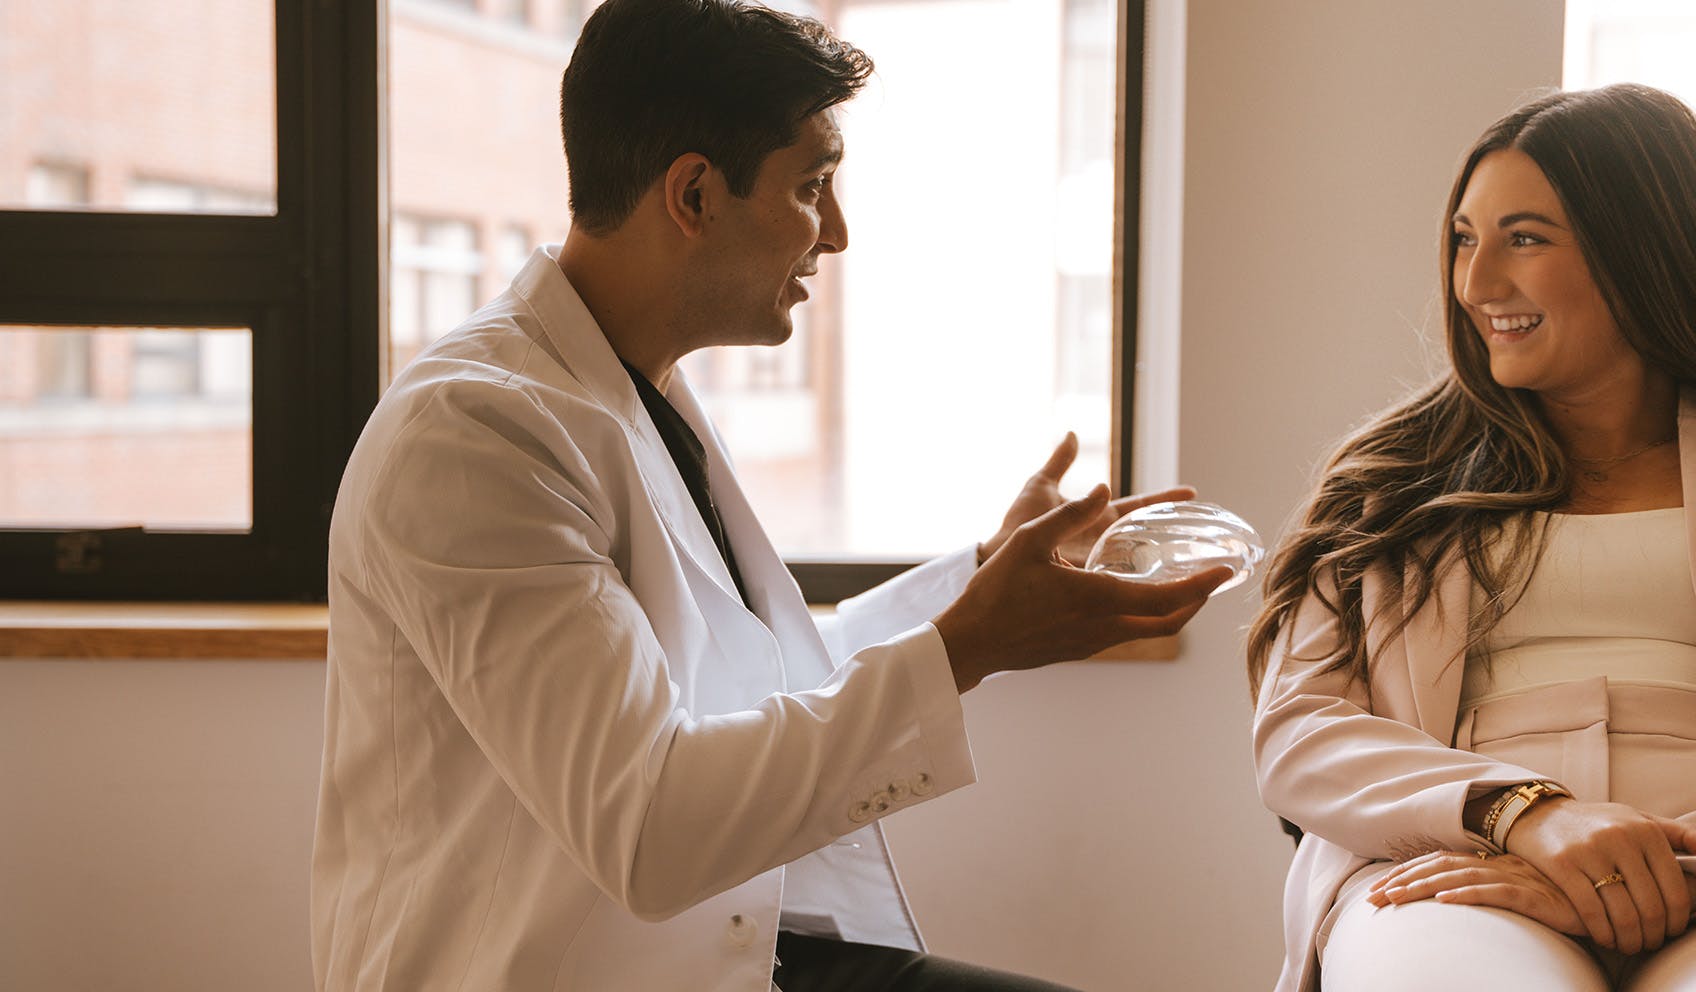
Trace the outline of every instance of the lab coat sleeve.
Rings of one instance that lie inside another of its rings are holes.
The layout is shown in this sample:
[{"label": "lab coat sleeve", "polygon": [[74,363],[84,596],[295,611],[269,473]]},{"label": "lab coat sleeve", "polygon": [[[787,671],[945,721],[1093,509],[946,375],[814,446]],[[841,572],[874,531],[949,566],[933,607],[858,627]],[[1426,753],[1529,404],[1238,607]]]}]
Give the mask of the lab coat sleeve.
[{"label": "lab coat sleeve", "polygon": [[[521,392],[497,383],[460,382],[440,387],[393,441],[360,498],[362,582],[384,604],[465,728],[519,800],[609,897],[644,919],[663,919],[864,826],[865,820],[970,783],[973,775],[958,698],[936,628],[925,623],[846,658],[831,678],[813,691],[770,695],[744,711],[715,716],[686,713],[655,634],[610,556],[617,521],[594,465],[550,412]],[[867,801],[898,780],[917,786],[886,810],[868,809]]]},{"label": "lab coat sleeve", "polygon": [[[1339,671],[1325,671],[1325,662],[1338,644],[1338,619],[1311,593],[1275,644],[1258,697],[1252,740],[1261,797],[1268,808],[1306,830],[1364,858],[1401,858],[1438,849],[1474,849],[1480,842],[1462,826],[1463,806],[1473,793],[1543,777],[1528,769],[1448,746],[1410,723],[1375,714],[1365,685]],[[1374,678],[1408,678],[1403,650],[1396,644],[1374,653]]]},{"label": "lab coat sleeve", "polygon": [[839,664],[857,651],[895,636],[902,632],[929,622],[962,593],[976,569],[976,546],[949,553],[916,566],[863,593],[840,602],[832,613],[817,619],[820,632],[833,660]]}]

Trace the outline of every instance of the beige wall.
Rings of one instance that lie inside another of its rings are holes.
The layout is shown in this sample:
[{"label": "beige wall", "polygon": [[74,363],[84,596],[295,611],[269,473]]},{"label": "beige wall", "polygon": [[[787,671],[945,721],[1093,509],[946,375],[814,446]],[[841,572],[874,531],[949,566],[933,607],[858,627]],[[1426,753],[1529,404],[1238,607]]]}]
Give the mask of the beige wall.
[{"label": "beige wall", "polygon": [[0,660],[0,988],[60,992],[299,992],[312,986],[308,947],[307,882],[323,723],[323,662],[121,661],[76,662]]},{"label": "beige wall", "polygon": [[[1559,82],[1563,8],[1557,0],[1298,0],[1188,0],[1186,31],[1180,368],[1177,475],[1273,535],[1305,492],[1314,464],[1346,428],[1425,375],[1420,330],[1435,299],[1438,224],[1454,167],[1476,134],[1533,88]],[[971,790],[899,816],[889,823],[912,897],[936,951],[1032,971],[1095,992],[1142,989],[1243,990],[1270,988],[1281,953],[1280,891],[1292,847],[1257,801],[1250,760],[1240,631],[1251,618],[1253,593],[1242,589],[1215,600],[1186,633],[1184,656],[1176,665],[1081,665],[992,681],[967,697],[968,721],[981,779]],[[1155,0],[1156,38],[1175,12],[1168,0]]]},{"label": "beige wall", "polygon": [[[1181,268],[1160,266],[1182,328],[1177,473],[1273,534],[1298,499],[1329,440],[1424,373],[1419,329],[1431,311],[1437,219],[1453,166],[1473,135],[1532,88],[1559,79],[1561,4],[1556,0],[1299,0],[1190,0],[1180,79],[1185,91]],[[888,825],[922,923],[936,951],[1044,975],[1095,992],[1137,989],[1242,990],[1269,987],[1279,953],[1278,891],[1291,848],[1256,799],[1249,762],[1239,634],[1252,608],[1249,592],[1224,595],[1190,629],[1178,664],[1084,665],[994,680],[966,697],[979,785],[896,817]],[[0,681],[0,985],[19,988],[300,989],[306,984],[305,879],[321,722],[322,665],[306,663],[3,663]],[[1157,0],[1160,16],[1183,23],[1182,0]]]}]

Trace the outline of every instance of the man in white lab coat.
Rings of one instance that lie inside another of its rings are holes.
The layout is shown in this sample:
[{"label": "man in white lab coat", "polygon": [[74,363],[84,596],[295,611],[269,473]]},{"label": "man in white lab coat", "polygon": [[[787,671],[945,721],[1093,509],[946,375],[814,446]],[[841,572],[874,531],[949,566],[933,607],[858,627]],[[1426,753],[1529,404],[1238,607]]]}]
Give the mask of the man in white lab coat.
[{"label": "man in white lab coat", "polygon": [[565,243],[538,250],[507,290],[401,372],[376,409],[348,465],[332,521],[326,745],[313,870],[313,956],[318,989],[638,992],[842,989],[1052,989],[1056,987],[925,956],[876,820],[975,780],[958,695],[992,673],[1084,656],[1116,642],[1178,630],[1224,573],[1152,587],[1073,569],[1062,560],[1135,500],[1059,500],[1057,483],[1076,451],[1070,437],[1019,495],[998,534],[846,602],[822,633],[742,495],[721,444],[675,362],[701,346],[780,344],[820,255],[845,249],[848,234],[830,182],[844,149],[830,110],[862,86],[871,62],[815,23],[726,0],[608,0],[588,21],[561,85],[574,224]]}]

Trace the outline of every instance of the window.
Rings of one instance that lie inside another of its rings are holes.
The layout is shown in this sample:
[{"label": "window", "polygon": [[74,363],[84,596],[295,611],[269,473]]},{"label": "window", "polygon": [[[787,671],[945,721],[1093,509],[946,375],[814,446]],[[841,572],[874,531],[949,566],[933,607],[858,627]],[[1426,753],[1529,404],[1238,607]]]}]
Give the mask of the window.
[{"label": "window", "polygon": [[68,164],[41,162],[31,166],[26,177],[23,203],[27,206],[58,209],[83,207],[89,204],[89,176],[86,168]]},{"label": "window", "polygon": [[378,345],[377,23],[375,7],[274,0],[189,5],[160,1],[65,0],[7,7],[7,45],[1,46],[0,185],[0,597],[313,599],[322,596],[327,512],[348,450],[376,394]]},{"label": "window", "polygon": [[1623,81],[1639,82],[1672,92],[1688,104],[1696,103],[1696,65],[1688,56],[1696,42],[1696,10],[1681,0],[1567,0],[1564,84],[1569,89],[1590,88]]},{"label": "window", "polygon": [[391,227],[390,304],[390,369],[400,369],[427,344],[453,329],[481,303],[478,278],[484,267],[472,224],[463,221],[426,219],[397,213]]},{"label": "window", "polygon": [[[149,210],[153,207],[128,203],[127,182],[135,176],[178,177],[211,187],[250,191],[270,214],[276,205],[278,158],[278,39],[294,26],[275,16],[269,0],[233,0],[221,3],[173,3],[172,0],[55,0],[51,3],[6,4],[4,33],[8,43],[0,52],[6,113],[0,114],[0,210],[68,201],[101,210]],[[21,152],[39,171],[20,184],[9,155]],[[74,197],[40,197],[36,182],[68,183]],[[278,2],[276,15],[286,15],[299,0]]]},{"label": "window", "polygon": [[[822,19],[873,56],[879,71],[864,93],[838,112],[849,154],[837,177],[853,244],[843,256],[824,259],[809,302],[795,309],[796,334],[780,349],[711,349],[685,358],[684,369],[731,448],[750,498],[813,598],[831,599],[925,556],[988,536],[1021,483],[1069,428],[1079,431],[1084,451],[1069,480],[1078,491],[1118,470],[1124,438],[1114,423],[1115,323],[1132,309],[1114,295],[1115,197],[1122,175],[1115,124],[1121,47],[1139,65],[1142,6],[1133,2],[1124,27],[1109,0],[839,0],[828,3],[779,3]],[[557,241],[567,224],[565,175],[553,119],[558,77],[570,51],[491,45],[474,25],[430,16],[419,0],[394,0],[390,9],[394,229],[392,365],[500,290],[523,255],[515,233]],[[430,265],[402,261],[429,238],[407,218],[451,216],[466,226]],[[428,278],[443,282],[443,300],[475,283],[477,297],[454,304],[440,328],[424,311]],[[531,3],[531,19],[564,10],[572,33],[593,4]],[[437,68],[446,63],[485,83],[476,92],[449,85]],[[499,164],[479,151],[502,147]]]},{"label": "window", "polygon": [[[324,531],[340,468],[389,366],[398,366],[505,286],[537,242],[559,241],[568,223],[566,177],[556,135],[558,77],[594,0],[416,0],[324,5],[295,0],[204,5],[68,0],[10,15],[21,43],[0,47],[0,70],[22,110],[0,118],[0,386],[1,454],[60,407],[72,424],[173,417],[243,435],[244,452],[213,459],[242,485],[215,511],[179,492],[173,509],[130,506],[53,522],[0,519],[1,595],[310,597],[322,594]],[[840,113],[850,155],[839,177],[854,249],[827,261],[786,347],[692,355],[686,369],[727,436],[751,496],[813,598],[834,599],[924,556],[986,536],[1025,476],[1068,428],[1086,442],[1073,480],[1128,482],[1128,428],[1113,421],[1131,355],[1135,249],[1138,140],[1141,108],[1117,80],[1140,81],[1142,3],[1122,15],[1104,0],[789,0],[869,51],[880,67],[869,89]],[[163,469],[165,455],[127,456]]]}]

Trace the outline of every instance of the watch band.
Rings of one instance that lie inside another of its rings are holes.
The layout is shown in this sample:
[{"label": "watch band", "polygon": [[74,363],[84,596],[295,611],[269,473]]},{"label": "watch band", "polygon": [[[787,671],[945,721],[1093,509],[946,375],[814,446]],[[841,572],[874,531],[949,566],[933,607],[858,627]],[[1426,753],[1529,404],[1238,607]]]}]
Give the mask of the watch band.
[{"label": "watch band", "polygon": [[1548,798],[1572,796],[1571,792],[1555,781],[1539,780],[1512,786],[1493,803],[1486,815],[1483,825],[1483,835],[1498,853],[1506,853],[1505,841],[1511,828],[1520,816],[1538,802]]}]

